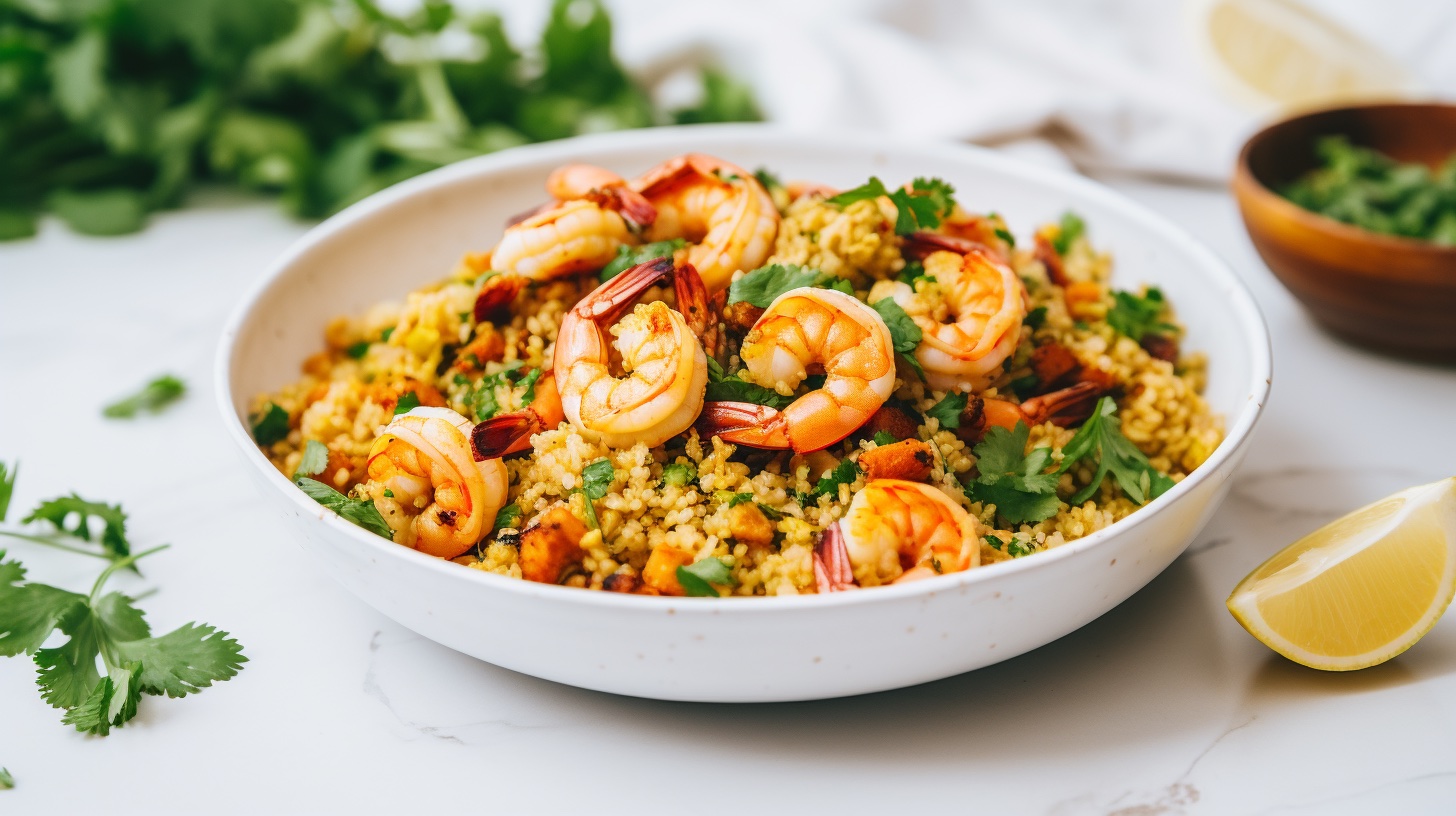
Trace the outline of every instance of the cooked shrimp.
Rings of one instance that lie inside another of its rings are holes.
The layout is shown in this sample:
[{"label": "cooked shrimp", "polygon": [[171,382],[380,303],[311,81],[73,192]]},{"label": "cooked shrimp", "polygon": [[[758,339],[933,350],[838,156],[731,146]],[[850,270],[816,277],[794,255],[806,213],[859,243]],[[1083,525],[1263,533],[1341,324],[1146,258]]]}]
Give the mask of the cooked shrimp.
[{"label": "cooked shrimp", "polygon": [[835,290],[805,287],[788,291],[773,301],[745,338],[740,355],[755,383],[781,391],[795,388],[813,371],[821,370],[826,378],[821,386],[799,397],[781,411],[751,403],[717,402],[707,404],[699,428],[737,444],[774,449],[790,448],[799,453],[821,450],[841,440],[866,422],[891,395],[895,379],[893,346],[887,326],[877,312],[851,296]]},{"label": "cooked shrimp", "polygon": [[[844,517],[834,524],[854,577],[860,587],[914,580],[968,569],[978,565],[982,525],[938,488],[920,483],[890,479],[878,479],[869,482],[856,494]],[[827,574],[834,558],[821,556]],[[841,578],[831,589],[843,588],[841,565]]]},{"label": "cooked shrimp", "polygon": [[620,246],[637,242],[638,233],[655,219],[656,213],[652,206],[620,177],[604,169],[583,165],[568,165],[553,171],[546,188],[559,201],[541,208],[508,227],[491,254],[491,268],[539,280],[599,269],[614,259]]},{"label": "cooked shrimp", "polygon": [[1099,397],[1110,392],[1112,388],[1101,382],[1084,382],[1018,403],[997,399],[985,399],[975,395],[969,395],[966,407],[962,410],[957,435],[969,441],[979,441],[990,427],[1000,427],[1013,431],[1018,423],[1034,426],[1048,421],[1066,427],[1081,423],[1089,417]]},{"label": "cooked shrimp", "polygon": [[530,438],[535,434],[557,428],[565,418],[561,399],[553,371],[545,371],[535,384],[533,401],[521,410],[496,415],[477,424],[471,432],[471,444],[477,459],[494,459],[531,448]]},{"label": "cooked shrimp", "polygon": [[635,181],[634,186],[656,209],[657,219],[646,232],[646,240],[656,241],[681,238],[693,244],[686,252],[685,260],[696,268],[710,294],[726,289],[736,271],[758,269],[771,254],[781,218],[769,194],[752,174],[723,160],[700,154],[685,154],[660,165]]},{"label": "cooked shrimp", "polygon": [[[659,259],[628,269],[583,299],[563,317],[556,343],[554,361],[564,414],[577,428],[598,433],[606,445],[626,448],[640,441],[653,447],[688,429],[701,408],[707,383],[707,359],[693,327],[706,321],[707,305],[702,283],[690,264],[675,270],[670,259]],[[678,308],[674,310],[661,301],[632,306],[639,295],[655,283],[670,276],[674,280]],[[611,347],[619,353],[624,376],[616,376],[611,368]]]},{"label": "cooked shrimp", "polygon": [[508,487],[507,470],[499,460],[474,462],[469,441],[471,422],[451,409],[418,407],[393,419],[374,443],[368,456],[367,471],[369,479],[387,488],[402,510],[419,509],[396,529],[395,541],[439,558],[454,558],[468,550],[492,529],[496,514],[505,503]]},{"label": "cooked shrimp", "polygon": [[[914,354],[925,371],[927,383],[936,390],[983,390],[991,378],[1000,373],[1002,364],[1016,348],[1027,311],[1025,286],[1010,266],[998,259],[992,251],[973,243],[927,233],[916,233],[907,243],[906,252],[922,256],[926,275],[934,278],[942,291],[951,321],[943,323],[926,314],[910,315],[922,332],[922,339]],[[899,284],[900,291],[908,294],[908,287]]]}]

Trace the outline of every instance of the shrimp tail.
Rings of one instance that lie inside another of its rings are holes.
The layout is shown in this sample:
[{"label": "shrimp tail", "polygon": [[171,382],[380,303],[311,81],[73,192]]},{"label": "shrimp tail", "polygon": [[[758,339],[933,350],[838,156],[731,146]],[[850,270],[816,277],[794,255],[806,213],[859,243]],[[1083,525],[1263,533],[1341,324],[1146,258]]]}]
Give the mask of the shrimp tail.
[{"label": "shrimp tail", "polygon": [[962,255],[970,254],[974,252],[997,254],[993,249],[981,243],[965,238],[924,231],[917,231],[906,237],[902,250],[905,257],[922,261],[929,255],[939,251],[946,251]]},{"label": "shrimp tail", "polygon": [[675,270],[672,258],[658,258],[632,267],[613,278],[575,306],[573,312],[581,318],[603,325],[616,322],[632,307],[636,298],[650,286],[673,275]]},{"label": "shrimp tail", "polygon": [[1049,421],[1063,427],[1072,427],[1085,421],[1094,409],[1098,398],[1110,392],[1111,388],[1101,382],[1081,382],[1063,389],[1036,397],[1019,404],[997,399],[985,399],[973,395],[969,398],[967,407],[962,413],[958,435],[978,442],[990,427],[1000,427],[1013,431],[1017,424],[1037,425]]},{"label": "shrimp tail", "polygon": [[471,433],[471,446],[475,461],[499,458],[513,451],[517,444],[546,429],[545,424],[536,412],[529,407],[517,411],[498,415],[476,424]]},{"label": "shrimp tail", "polygon": [[857,588],[855,583],[851,564],[840,527],[840,523],[836,521],[823,531],[820,541],[815,545],[813,556],[813,566],[818,592],[824,594]]},{"label": "shrimp tail", "polygon": [[473,314],[477,323],[486,322],[492,318],[498,316],[511,305],[529,279],[522,275],[511,273],[493,274],[483,282],[474,304]]},{"label": "shrimp tail", "polygon": [[674,284],[678,312],[683,316],[689,327],[701,342],[707,354],[715,357],[719,342],[719,325],[715,312],[710,306],[710,300],[705,284],[694,266],[688,262],[675,269]]},{"label": "shrimp tail", "polygon": [[781,450],[793,447],[789,434],[786,415],[770,407],[753,403],[722,401],[706,401],[696,424],[701,435],[708,436],[717,436],[729,442],[755,448]]},{"label": "shrimp tail", "polygon": [[657,217],[657,209],[640,193],[625,186],[612,188],[608,194],[612,200],[611,204],[633,228],[635,232],[641,232],[654,224]]}]

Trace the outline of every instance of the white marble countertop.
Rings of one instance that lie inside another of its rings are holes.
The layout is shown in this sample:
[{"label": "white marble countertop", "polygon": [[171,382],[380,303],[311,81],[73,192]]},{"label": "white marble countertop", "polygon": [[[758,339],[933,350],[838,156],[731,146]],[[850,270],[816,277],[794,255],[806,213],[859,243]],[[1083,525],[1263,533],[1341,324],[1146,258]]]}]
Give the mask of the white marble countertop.
[{"label": "white marble countertop", "polygon": [[[1442,622],[1410,652],[1385,666],[1349,674],[1324,674],[1290,664],[1247,636],[1222,606],[1232,585],[1270,552],[1349,509],[1402,487],[1451,475],[1456,444],[1456,372],[1387,360],[1343,345],[1318,330],[1254,255],[1227,194],[1125,181],[1114,185],[1182,223],[1224,255],[1254,290],[1274,331],[1274,396],[1229,499],[1187,554],[1120,608],[1056,643],[991,668],[908,690],[816,703],[730,707],[618,698],[535,680],[464,657],[399,627],[338,588],[295,546],[286,523],[266,509],[226,439],[212,397],[212,364],[219,327],[246,286],[306,225],[286,220],[271,204],[217,202],[160,217],[144,235],[86,240],[50,224],[37,240],[0,246],[0,459],[24,462],[12,512],[68,490],[125,504],[135,543],[175,545],[145,563],[145,581],[122,575],[116,586],[131,592],[160,588],[142,604],[157,629],[203,619],[235,633],[251,661],[237,678],[184,700],[145,699],[138,719],[105,739],[80,737],[39,699],[28,660],[0,659],[0,764],[13,772],[18,787],[0,793],[0,813],[153,812],[554,813],[901,812],[907,802],[938,805],[934,812],[1083,814],[1452,812],[1456,786],[1456,619]],[[193,388],[187,400],[160,417],[113,423],[100,418],[99,406],[162,372],[176,372]],[[94,576],[94,562],[15,544],[35,578],[80,586]]]}]

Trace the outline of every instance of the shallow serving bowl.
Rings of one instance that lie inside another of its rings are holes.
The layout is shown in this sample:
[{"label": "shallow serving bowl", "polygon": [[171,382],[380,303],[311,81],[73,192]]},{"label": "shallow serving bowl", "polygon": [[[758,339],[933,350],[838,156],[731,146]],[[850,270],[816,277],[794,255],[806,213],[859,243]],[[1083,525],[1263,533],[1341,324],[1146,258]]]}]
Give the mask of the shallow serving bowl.
[{"label": "shallow serving bowl", "polygon": [[1322,136],[1345,135],[1355,144],[1373,148],[1402,161],[1437,165],[1456,152],[1456,104],[1387,103],[1362,105],[1310,112],[1272,124],[1249,139],[1237,160],[1232,186],[1250,238],[1269,267],[1321,325],[1349,341],[1400,356],[1450,363],[1456,359],[1456,247],[1372,232],[1306,210],[1275,192],[1318,164],[1314,143]]},{"label": "shallow serving bowl", "polygon": [[[337,580],[373,607],[429,639],[506,668],[575,686],[653,698],[701,701],[777,701],[844,696],[922,683],[996,663],[1048,643],[1094,620],[1144,586],[1185,549],[1223,499],[1269,390],[1271,365],[1267,331],[1249,292],[1216,256],[1172,224],[1092,182],[1020,164],[982,149],[861,138],[791,135],[756,125],[651,130],[595,136],[518,149],[464,162],[400,184],[351,208],[310,232],[266,273],[224,329],[219,352],[217,391],[228,430],[272,505],[294,518],[300,541]],[[247,435],[246,414],[251,398],[296,378],[302,360],[320,347],[325,322],[446,276],[463,252],[490,248],[508,217],[540,202],[545,175],[564,161],[591,161],[630,175],[688,150],[715,154],[749,168],[767,167],[784,176],[852,187],[872,174],[892,182],[930,174],[952,181],[967,207],[1001,212],[1022,234],[1072,208],[1086,218],[1093,241],[1117,254],[1117,280],[1129,288],[1146,281],[1164,288],[1187,325],[1186,348],[1206,351],[1211,359],[1207,399],[1227,420],[1228,437],[1203,467],[1131,518],[1081,540],[1022,560],[909,584],[825,596],[705,599],[625,596],[507,579],[428,557],[368,533],[316,505],[273,468]]]}]

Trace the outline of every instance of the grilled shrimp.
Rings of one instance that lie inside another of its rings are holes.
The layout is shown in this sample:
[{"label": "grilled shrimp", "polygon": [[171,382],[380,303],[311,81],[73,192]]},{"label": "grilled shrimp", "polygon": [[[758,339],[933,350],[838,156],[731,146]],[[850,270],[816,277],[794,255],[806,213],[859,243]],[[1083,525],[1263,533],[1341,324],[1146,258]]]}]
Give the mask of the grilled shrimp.
[{"label": "grilled shrimp", "polygon": [[[670,259],[657,259],[626,270],[579,302],[563,318],[556,343],[554,362],[564,415],[578,428],[598,433],[607,446],[626,447],[641,442],[654,447],[689,428],[701,409],[707,382],[707,359],[699,340],[707,321],[707,303],[701,280],[690,264],[676,269]],[[677,310],[661,302],[632,305],[640,294],[655,283],[669,276],[675,282]],[[612,372],[609,346],[618,351],[625,374],[619,377]]]},{"label": "grilled shrimp", "polygon": [[547,190],[556,200],[508,227],[491,254],[491,268],[539,280],[599,269],[615,258],[618,248],[625,244],[636,244],[639,232],[656,218],[655,209],[622,178],[604,169],[585,165],[568,165],[555,170],[547,181]]},{"label": "grilled shrimp", "polygon": [[561,398],[555,379],[554,371],[545,371],[535,384],[533,399],[530,404],[519,410],[494,416],[475,425],[471,433],[471,444],[476,459],[492,459],[529,449],[531,445],[530,439],[535,434],[557,428],[565,419]]},{"label": "grilled shrimp", "polygon": [[665,162],[634,181],[634,186],[656,210],[656,220],[646,232],[646,240],[657,241],[681,238],[693,244],[686,252],[685,260],[696,268],[710,295],[727,288],[735,271],[758,269],[771,254],[781,218],[770,195],[752,174],[723,160],[701,154],[687,154]]},{"label": "grilled shrimp", "polygon": [[978,566],[982,524],[937,488],[920,483],[890,479],[870,480],[855,496],[844,517],[830,526],[816,552],[815,570],[821,592],[850,588],[852,578],[860,587],[914,580]]},{"label": "grilled shrimp", "polygon": [[[927,384],[933,389],[975,391],[983,389],[1015,349],[1027,311],[1025,286],[1015,272],[989,249],[975,243],[927,233],[916,233],[907,241],[906,253],[922,256],[926,275],[935,278],[941,289],[952,320],[943,323],[926,314],[910,315],[922,332],[922,339],[914,354],[925,371]],[[901,293],[908,294],[908,287],[900,283],[896,288]]]},{"label": "grilled shrimp", "polygon": [[879,314],[852,296],[834,290],[805,287],[786,292],[774,300],[745,337],[740,355],[755,383],[781,391],[795,388],[813,371],[823,370],[824,384],[794,400],[782,411],[751,403],[715,402],[706,405],[699,429],[738,444],[771,449],[791,448],[799,453],[823,449],[843,439],[867,421],[891,395],[895,379],[893,347],[888,328]]},{"label": "grilled shrimp", "polygon": [[[436,557],[453,558],[463,554],[491,530],[498,510],[506,503],[508,480],[506,469],[499,460],[475,461],[470,449],[471,422],[451,409],[418,407],[393,419],[373,444],[367,460],[368,479],[385,487],[405,514],[402,526],[395,526],[395,541]],[[396,514],[390,514],[389,521],[396,522]]]}]

